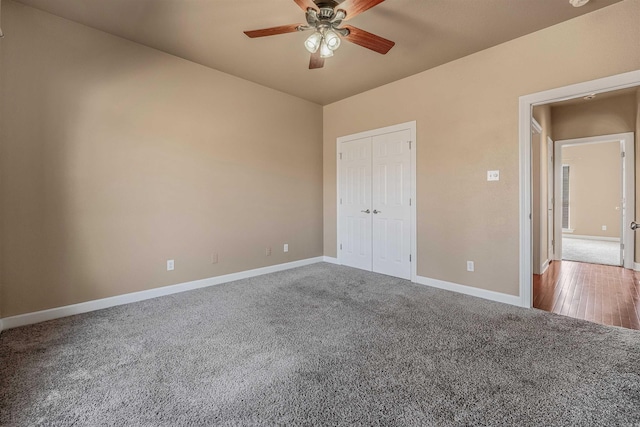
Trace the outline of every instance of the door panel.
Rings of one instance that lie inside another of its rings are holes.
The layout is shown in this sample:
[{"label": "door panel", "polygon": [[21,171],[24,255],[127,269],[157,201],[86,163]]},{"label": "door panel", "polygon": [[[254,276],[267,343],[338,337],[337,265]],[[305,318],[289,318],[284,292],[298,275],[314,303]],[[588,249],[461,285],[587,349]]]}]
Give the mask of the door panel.
[{"label": "door panel", "polygon": [[341,149],[342,154],[341,169],[341,208],[342,264],[371,271],[372,267],[371,213],[362,212],[371,209],[371,137],[343,143]]},{"label": "door panel", "polygon": [[411,219],[410,194],[411,189],[410,176],[410,130],[405,130],[376,136],[372,138],[372,162],[373,168],[372,205],[373,227],[373,271],[407,279],[411,279],[411,265],[410,261],[411,235],[410,227]]}]

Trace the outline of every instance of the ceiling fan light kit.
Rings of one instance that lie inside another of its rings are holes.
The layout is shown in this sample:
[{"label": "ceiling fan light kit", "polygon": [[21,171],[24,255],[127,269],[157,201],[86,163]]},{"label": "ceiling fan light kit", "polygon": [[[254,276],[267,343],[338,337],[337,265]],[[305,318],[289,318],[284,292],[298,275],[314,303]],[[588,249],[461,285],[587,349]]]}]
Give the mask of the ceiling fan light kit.
[{"label": "ceiling fan light kit", "polygon": [[342,39],[372,50],[381,54],[385,54],[394,46],[394,42],[352,26],[348,25],[341,28],[342,22],[352,18],[384,1],[385,0],[347,0],[342,3],[332,0],[294,0],[305,12],[307,25],[287,25],[259,30],[245,31],[246,35],[251,38],[268,36],[293,32],[313,30],[313,32],[304,42],[305,49],[312,55],[309,66],[310,69],[322,68],[324,64],[324,59],[333,56],[335,51],[340,47]]}]

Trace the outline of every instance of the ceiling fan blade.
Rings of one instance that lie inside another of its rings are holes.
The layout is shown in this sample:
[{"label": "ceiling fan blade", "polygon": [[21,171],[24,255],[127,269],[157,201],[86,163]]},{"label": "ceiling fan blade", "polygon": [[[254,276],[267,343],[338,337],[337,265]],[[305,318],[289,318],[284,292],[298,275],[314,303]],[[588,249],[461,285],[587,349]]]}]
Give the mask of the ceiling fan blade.
[{"label": "ceiling fan blade", "polygon": [[311,55],[309,66],[309,69],[315,69],[322,68],[324,65],[324,60],[325,59],[320,56],[320,51],[319,48],[317,52]]},{"label": "ceiling fan blade", "polygon": [[346,25],[343,27],[349,29],[349,35],[343,38],[346,40],[384,55],[396,44],[394,42],[353,26]]},{"label": "ceiling fan blade", "polygon": [[346,16],[345,20],[348,20],[383,2],[384,0],[346,0],[338,6],[337,5],[336,10],[343,10],[346,12]]},{"label": "ceiling fan blade", "polygon": [[317,5],[312,1],[314,0],[294,0],[297,5],[304,11],[306,12],[308,8],[311,8],[316,10],[318,9]]},{"label": "ceiling fan blade", "polygon": [[249,31],[243,31],[248,37],[252,38],[270,36],[281,34],[289,33],[298,31],[298,27],[302,26],[304,24],[292,24],[281,26]]}]

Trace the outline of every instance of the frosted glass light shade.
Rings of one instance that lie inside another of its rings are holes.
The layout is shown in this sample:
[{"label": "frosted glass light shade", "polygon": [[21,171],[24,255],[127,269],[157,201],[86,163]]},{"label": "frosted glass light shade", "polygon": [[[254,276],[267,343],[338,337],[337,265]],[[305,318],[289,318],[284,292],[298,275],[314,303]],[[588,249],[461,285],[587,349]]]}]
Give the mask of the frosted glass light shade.
[{"label": "frosted glass light shade", "polygon": [[323,39],[322,34],[316,31],[307,38],[304,44],[306,49],[311,53],[315,53],[317,51],[321,44]]},{"label": "frosted glass light shade", "polygon": [[340,46],[341,42],[341,40],[337,33],[332,30],[329,30],[325,32],[324,37],[325,42],[327,46],[330,50],[335,51]]},{"label": "frosted glass light shade", "polygon": [[331,57],[334,55],[333,50],[330,49],[324,40],[322,41],[320,48],[320,54],[321,58],[326,58]]}]

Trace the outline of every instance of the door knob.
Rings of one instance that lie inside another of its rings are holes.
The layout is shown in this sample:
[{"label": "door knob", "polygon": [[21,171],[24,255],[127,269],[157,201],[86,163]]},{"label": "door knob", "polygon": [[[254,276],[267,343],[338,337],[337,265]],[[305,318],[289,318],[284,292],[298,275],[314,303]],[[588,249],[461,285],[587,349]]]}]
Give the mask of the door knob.
[{"label": "door knob", "polygon": [[374,208],[373,213],[376,214],[381,213],[381,211],[379,211],[375,209]]},{"label": "door knob", "polygon": [[362,213],[366,213],[369,214],[370,212],[370,210],[368,209],[366,210],[361,210]]},{"label": "door knob", "polygon": [[[640,224],[639,224],[634,221],[633,220],[630,224],[630,226],[631,230],[635,230],[640,227]],[[375,211],[374,212],[375,214]]]}]

